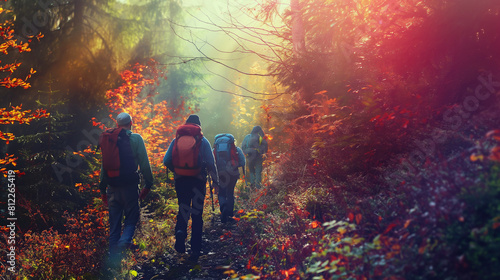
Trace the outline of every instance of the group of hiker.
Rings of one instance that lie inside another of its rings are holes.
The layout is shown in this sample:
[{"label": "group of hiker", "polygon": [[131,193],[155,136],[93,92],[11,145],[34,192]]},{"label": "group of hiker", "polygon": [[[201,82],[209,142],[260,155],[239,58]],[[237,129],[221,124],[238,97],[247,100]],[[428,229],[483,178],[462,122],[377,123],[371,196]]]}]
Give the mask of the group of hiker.
[{"label": "group of hiker", "polygon": [[[263,159],[267,153],[268,147],[264,132],[260,126],[255,126],[242,142],[241,148],[236,146],[234,136],[226,133],[216,135],[213,147],[203,135],[198,115],[190,115],[183,126],[178,127],[176,135],[164,156],[163,163],[174,175],[174,183],[179,207],[175,229],[175,250],[180,253],[186,253],[186,244],[188,221],[192,218],[191,247],[191,258],[196,261],[202,252],[203,212],[207,179],[218,196],[222,223],[234,223],[234,188],[240,176],[239,167],[242,171],[252,188],[260,188]],[[119,260],[123,252],[130,247],[140,215],[139,201],[145,198],[151,189],[154,180],[144,142],[142,136],[132,132],[133,121],[129,113],[119,113],[116,118],[117,127],[104,131],[98,141],[102,152],[102,161],[99,187],[102,201],[109,208],[109,243],[110,259]],[[145,186],[139,191],[141,176]],[[245,175],[245,166],[249,169],[249,175]]]}]

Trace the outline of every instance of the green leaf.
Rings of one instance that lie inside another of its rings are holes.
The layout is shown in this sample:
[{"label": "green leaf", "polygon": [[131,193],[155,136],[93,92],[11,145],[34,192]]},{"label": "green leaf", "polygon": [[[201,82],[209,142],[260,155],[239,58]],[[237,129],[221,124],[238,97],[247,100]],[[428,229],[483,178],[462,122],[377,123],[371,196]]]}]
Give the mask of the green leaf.
[{"label": "green leaf", "polygon": [[129,273],[130,274],[134,277],[137,277],[138,276],[138,272],[134,270],[130,270]]}]

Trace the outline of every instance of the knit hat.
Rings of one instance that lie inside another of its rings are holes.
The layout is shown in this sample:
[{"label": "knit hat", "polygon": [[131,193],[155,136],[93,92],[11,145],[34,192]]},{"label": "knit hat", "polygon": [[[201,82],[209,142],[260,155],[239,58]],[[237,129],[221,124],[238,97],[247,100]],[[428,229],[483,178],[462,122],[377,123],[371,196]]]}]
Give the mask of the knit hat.
[{"label": "knit hat", "polygon": [[132,118],[128,113],[122,112],[116,118],[117,124],[118,126],[122,126],[127,125],[132,122]]},{"label": "knit hat", "polygon": [[194,115],[190,115],[186,121],[186,123],[191,123],[196,124],[200,126],[201,126],[201,123],[198,116],[193,114]]}]

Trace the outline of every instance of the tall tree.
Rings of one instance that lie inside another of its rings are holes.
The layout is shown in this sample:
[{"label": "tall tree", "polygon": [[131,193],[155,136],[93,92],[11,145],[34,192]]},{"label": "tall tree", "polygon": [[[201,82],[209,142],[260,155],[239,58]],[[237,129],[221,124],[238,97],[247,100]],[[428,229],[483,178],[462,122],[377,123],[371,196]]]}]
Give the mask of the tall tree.
[{"label": "tall tree", "polygon": [[305,40],[305,33],[303,20],[302,18],[302,14],[300,6],[300,0],[290,0],[290,11],[292,19],[292,24],[291,28],[292,30],[292,40],[294,48],[294,54],[298,59],[304,53],[306,49]]}]

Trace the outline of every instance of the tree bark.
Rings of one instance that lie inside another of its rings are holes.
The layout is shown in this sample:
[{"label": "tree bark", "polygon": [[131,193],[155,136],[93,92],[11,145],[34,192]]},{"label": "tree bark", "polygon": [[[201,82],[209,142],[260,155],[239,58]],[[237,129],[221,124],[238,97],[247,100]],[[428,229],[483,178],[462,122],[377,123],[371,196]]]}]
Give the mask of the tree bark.
[{"label": "tree bark", "polygon": [[290,4],[292,17],[292,41],[293,45],[294,53],[299,58],[305,51],[305,34],[300,4],[298,0],[291,0]]},{"label": "tree bark", "polygon": [[78,42],[82,42],[83,40],[83,35],[84,15],[84,0],[74,0],[74,14],[73,23],[74,21],[73,30],[73,34],[78,41]]}]

